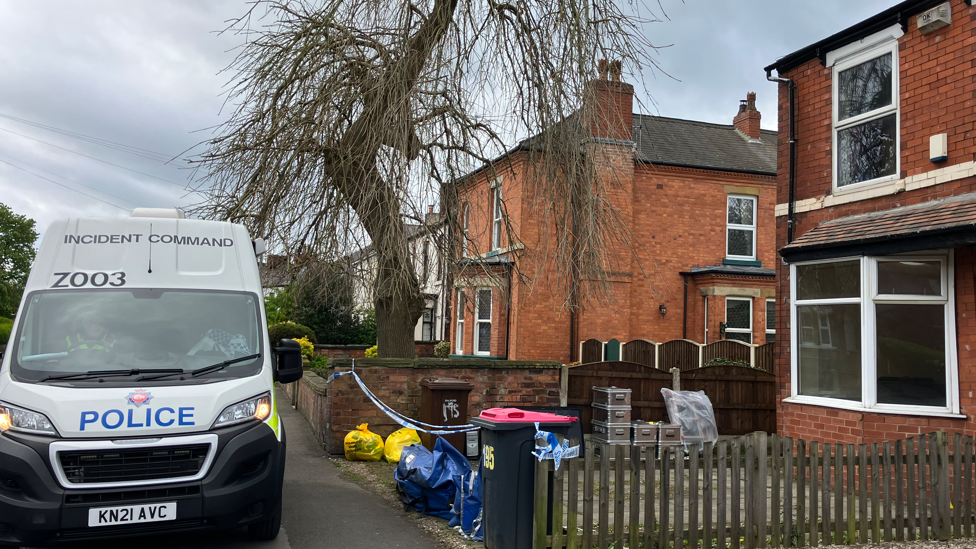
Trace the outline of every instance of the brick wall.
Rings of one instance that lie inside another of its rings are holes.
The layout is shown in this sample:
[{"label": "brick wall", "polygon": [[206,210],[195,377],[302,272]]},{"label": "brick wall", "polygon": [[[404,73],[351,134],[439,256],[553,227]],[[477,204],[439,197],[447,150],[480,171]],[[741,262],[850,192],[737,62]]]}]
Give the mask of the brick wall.
[{"label": "brick wall", "polygon": [[[551,242],[544,240],[554,234],[551,220],[537,211],[530,197],[523,196],[522,186],[528,153],[516,152],[510,161],[495,167],[502,176],[507,214],[524,247],[518,259],[521,277],[515,276],[511,291],[511,313],[502,307],[493,317],[507,324],[492,326],[500,336],[492,342],[492,355],[518,359],[569,361],[579,342],[589,338],[629,340],[641,338],[663,341],[684,337],[684,278],[680,273],[695,267],[721,265],[725,257],[727,202],[729,193],[757,196],[756,258],[767,268],[776,268],[775,229],[776,177],[648,164],[635,162],[632,147],[613,144],[592,145],[588,155],[596,159],[598,171],[610,183],[612,201],[638,244],[635,256],[618,242],[610,243],[609,296],[592,295],[578,314],[575,333],[570,335],[571,315],[567,308],[567,266],[553,263]],[[471,178],[460,188],[461,202],[471,205],[470,234],[482,252],[490,245],[490,177],[486,171]],[[689,288],[687,337],[701,341],[704,329],[703,301],[696,288]],[[764,300],[754,300],[754,342],[765,342]],[[718,323],[724,320],[724,299],[710,299],[711,341],[718,337]],[[725,282],[752,289],[775,289],[769,279],[739,277]],[[464,353],[470,355],[474,329],[473,310],[470,306],[465,316]],[[606,105],[625,106],[615,94]],[[474,269],[458,278],[483,276]],[[507,282],[507,276],[500,269],[495,276]],[[502,329],[510,328],[510,337],[502,338]],[[659,306],[666,305],[668,313],[662,317]],[[621,138],[606,127],[604,133]],[[451,297],[456,312],[456,290]]]},{"label": "brick wall", "polygon": [[[976,63],[975,59],[976,11],[961,0],[952,0],[952,25],[924,36],[916,28],[914,15],[899,43],[901,179],[973,160],[976,153]],[[972,398],[976,385],[976,315],[973,274],[976,263],[972,247],[955,249],[955,299],[961,411],[967,419],[949,419],[854,412],[782,402],[791,394],[791,361],[789,339],[789,266],[777,262],[778,295],[777,342],[778,408],[780,435],[852,442],[868,442],[893,439],[938,430],[976,434],[976,401]],[[832,195],[832,126],[831,69],[814,59],[782,74],[796,83],[796,200],[824,199]],[[799,213],[795,217],[795,238],[828,220],[925,202],[938,198],[976,191],[976,177],[967,177],[936,185]],[[788,198],[789,134],[785,130],[779,133],[778,153],[777,202],[785,206]],[[936,164],[929,160],[929,136],[940,133],[948,133],[948,161]],[[779,85],[779,128],[789,128],[788,87]],[[787,245],[786,216],[776,217],[777,248]]]},{"label": "brick wall", "polygon": [[[481,410],[494,407],[555,406],[559,405],[559,380],[561,365],[557,363],[535,362],[429,359],[406,360],[386,359],[366,359],[356,363],[356,373],[380,400],[408,417],[419,419],[421,391],[420,381],[426,378],[447,377],[462,379],[475,386],[469,396],[468,417],[479,415]],[[370,430],[385,437],[400,427],[368,399],[351,376],[343,376],[326,385],[319,375],[309,372],[299,384],[299,407],[328,452],[332,454],[342,454],[344,436],[361,423],[368,422]],[[350,362],[345,360],[330,361],[330,374],[334,371],[348,371]]]},{"label": "brick wall", "polygon": [[[321,356],[325,356],[329,358],[353,358],[357,359],[364,358],[366,349],[372,347],[372,345],[333,345],[317,344],[315,347],[315,354]],[[434,357],[434,347],[438,342],[415,341],[416,357]]]}]

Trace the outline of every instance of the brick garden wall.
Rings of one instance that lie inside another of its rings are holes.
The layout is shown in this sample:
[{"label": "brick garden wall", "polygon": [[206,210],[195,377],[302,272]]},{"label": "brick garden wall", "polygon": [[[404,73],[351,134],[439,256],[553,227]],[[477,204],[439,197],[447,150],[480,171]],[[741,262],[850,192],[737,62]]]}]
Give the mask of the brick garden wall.
[{"label": "brick garden wall", "polygon": [[[459,378],[472,384],[474,388],[469,396],[468,417],[476,416],[484,409],[496,407],[539,406],[558,406],[561,364],[553,362],[497,361],[466,359],[423,359],[409,360],[387,359],[365,359],[356,363],[356,373],[379,399],[407,417],[419,419],[421,392],[420,381],[426,378],[439,377]],[[369,423],[369,429],[385,438],[400,427],[368,399],[351,376],[341,376],[328,385],[318,374],[310,372],[298,384],[298,409],[309,422],[326,451],[331,454],[343,454],[343,438],[360,423]],[[331,359],[328,373],[320,372],[323,376],[339,371],[349,371],[351,360]]]},{"label": "brick garden wall", "polygon": [[[354,358],[356,359],[365,358],[365,350],[373,346],[369,345],[330,345],[316,344],[315,349],[316,355],[323,356],[330,358]],[[421,357],[434,358],[434,346],[438,343],[435,341],[415,341],[416,357]]]},{"label": "brick garden wall", "polygon": [[[973,160],[976,153],[976,40],[976,10],[960,0],[952,0],[952,24],[924,37],[917,29],[914,16],[909,19],[908,31],[898,40],[900,92],[900,178],[905,179]],[[955,249],[955,301],[961,411],[967,419],[904,416],[856,412],[782,402],[791,395],[791,372],[789,308],[790,266],[777,262],[778,300],[777,337],[778,410],[780,435],[856,443],[897,439],[938,430],[976,435],[976,359],[976,309],[973,276],[976,261],[972,247]],[[832,196],[832,122],[831,69],[814,59],[782,74],[796,83],[796,124],[797,132],[795,197],[797,201],[813,199],[822,202],[841,198]],[[976,191],[976,177],[953,178],[930,186],[908,185],[908,190],[885,196],[863,199],[807,211],[799,211],[795,216],[794,239],[827,220],[921,203],[939,198]],[[778,149],[777,202],[784,211],[788,200],[789,132],[780,131]],[[948,161],[936,164],[929,160],[929,136],[940,133],[948,133]],[[789,128],[788,87],[779,85],[779,128]],[[776,217],[777,249],[787,245],[786,215]]]}]

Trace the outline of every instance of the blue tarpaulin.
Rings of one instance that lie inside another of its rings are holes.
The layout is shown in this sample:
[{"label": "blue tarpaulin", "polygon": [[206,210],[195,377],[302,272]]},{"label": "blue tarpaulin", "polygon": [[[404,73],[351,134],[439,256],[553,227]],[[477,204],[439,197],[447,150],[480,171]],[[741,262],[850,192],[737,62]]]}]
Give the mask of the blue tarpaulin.
[{"label": "blue tarpaulin", "polygon": [[443,438],[439,436],[432,452],[421,445],[414,445],[403,448],[400,461],[395,472],[398,489],[402,501],[417,511],[449,520],[455,520],[454,502],[458,493],[463,493],[463,481],[471,472],[471,467],[466,458]]}]

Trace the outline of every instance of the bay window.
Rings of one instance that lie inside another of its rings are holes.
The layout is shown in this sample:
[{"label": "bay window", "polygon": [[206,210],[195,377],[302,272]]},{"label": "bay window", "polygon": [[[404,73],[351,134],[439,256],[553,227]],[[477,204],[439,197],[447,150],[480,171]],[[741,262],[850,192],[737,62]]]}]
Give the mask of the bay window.
[{"label": "bay window", "polygon": [[474,354],[479,355],[490,355],[491,347],[492,325],[492,292],[491,288],[479,288],[476,290],[475,319],[474,343],[475,345]]},{"label": "bay window", "polygon": [[752,344],[752,298],[740,298],[726,297],[726,321],[725,338],[740,341]]},{"label": "bay window", "polygon": [[791,265],[792,393],[794,401],[870,411],[925,414],[958,413],[958,378],[956,370],[952,259],[951,253],[852,258]]}]

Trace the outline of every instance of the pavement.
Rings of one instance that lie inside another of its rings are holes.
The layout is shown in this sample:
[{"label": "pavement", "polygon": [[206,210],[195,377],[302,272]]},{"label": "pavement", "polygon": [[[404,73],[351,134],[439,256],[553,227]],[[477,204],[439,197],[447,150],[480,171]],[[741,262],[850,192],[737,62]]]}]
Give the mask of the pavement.
[{"label": "pavement", "polygon": [[279,410],[287,432],[287,458],[284,489],[284,504],[282,529],[277,539],[271,542],[255,542],[248,539],[243,529],[209,534],[179,535],[95,542],[69,546],[78,549],[130,549],[134,546],[144,549],[208,549],[215,548],[256,549],[430,549],[441,546],[417,526],[415,519],[343,477],[337,467],[329,460],[313,437],[309,425],[298,412],[286,405]]}]

